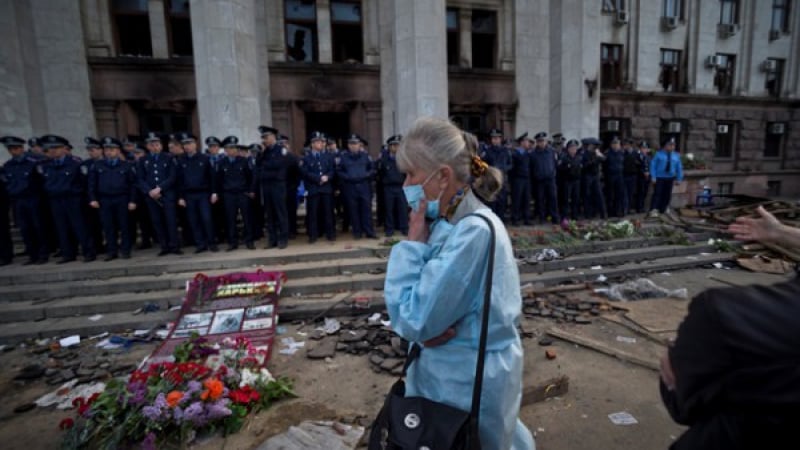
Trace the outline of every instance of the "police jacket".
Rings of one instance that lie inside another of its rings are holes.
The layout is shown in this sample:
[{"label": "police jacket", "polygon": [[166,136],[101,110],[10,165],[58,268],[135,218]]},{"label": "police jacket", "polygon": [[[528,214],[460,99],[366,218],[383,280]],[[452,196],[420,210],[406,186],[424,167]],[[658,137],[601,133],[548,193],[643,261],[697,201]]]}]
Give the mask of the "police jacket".
[{"label": "police jacket", "polygon": [[109,160],[98,162],[94,162],[88,176],[88,193],[90,201],[99,201],[102,197],[121,196],[126,196],[129,203],[134,202],[136,195],[136,174],[134,165],[128,162],[117,159],[116,162]]},{"label": "police jacket", "polygon": [[265,149],[258,157],[256,161],[256,165],[258,169],[258,178],[262,184],[278,182],[285,183],[287,179],[287,174],[290,163],[290,159],[285,148],[278,144],[275,144],[270,147]]},{"label": "police jacket", "polygon": [[136,170],[138,187],[146,196],[153,189],[157,187],[161,187],[162,195],[166,195],[173,192],[176,186],[177,176],[177,165],[172,155],[162,152],[160,153],[154,153],[141,158]]},{"label": "police jacket", "polygon": [[489,165],[498,169],[506,174],[511,170],[512,164],[512,156],[510,150],[502,146],[484,146],[482,150],[482,158]]},{"label": "police jacket", "polygon": [[522,148],[517,148],[512,154],[512,166],[508,176],[513,179],[530,179],[530,163],[531,157],[529,152]]},{"label": "police jacket", "polygon": [[193,157],[186,154],[180,157],[178,161],[178,190],[181,196],[193,193],[214,193],[216,188],[215,181],[215,173],[210,158],[206,155],[197,153]]},{"label": "police jacket", "polygon": [[623,171],[626,176],[635,176],[643,173],[643,167],[645,164],[645,159],[644,155],[637,150],[632,149],[624,152],[624,167]]},{"label": "police jacket", "polygon": [[617,151],[610,149],[606,155],[606,164],[609,176],[623,176],[625,153],[621,150]]},{"label": "police jacket", "polygon": [[583,164],[581,155],[576,152],[575,156],[571,156],[566,152],[561,155],[558,164],[558,172],[564,180],[571,181],[580,180],[582,173]]},{"label": "police jacket", "polygon": [[84,191],[85,182],[84,177],[81,172],[81,163],[77,160],[68,155],[58,159],[51,160],[40,166],[41,173],[44,178],[44,190],[50,198],[54,198],[76,196],[81,195]]},{"label": "police jacket", "polygon": [[398,169],[396,158],[392,155],[384,154],[379,163],[379,168],[378,172],[382,183],[385,186],[397,187],[402,186],[405,180],[405,174]]},{"label": "police jacket", "polygon": [[583,172],[582,176],[588,177],[595,176],[595,177],[599,175],[599,170],[601,166],[601,163],[605,160],[605,156],[600,156],[596,154],[595,150],[589,151],[585,149],[581,149],[580,152],[582,158]]},{"label": "police jacket", "polygon": [[226,193],[254,193],[256,190],[256,179],[254,175],[254,162],[248,158],[237,156],[233,158],[225,156],[218,161],[217,166],[217,190]]},{"label": "police jacket", "polygon": [[[322,194],[333,194],[333,178],[336,171],[334,157],[325,153],[314,153],[309,151],[300,163],[300,169],[306,190],[309,195]],[[327,176],[329,180],[325,183],[320,185],[322,176]]]},{"label": "police jacket", "polygon": [[[679,154],[673,151],[671,153],[664,150],[659,150],[650,162],[650,171],[652,179],[663,178],[676,178],[677,181],[683,181],[683,173],[681,160]],[[667,170],[668,161],[670,159],[669,170]]]},{"label": "police jacket", "polygon": [[13,158],[5,163],[4,167],[5,171],[5,184],[9,195],[11,199],[17,199],[35,197],[40,195],[42,188],[40,175],[38,171],[38,167],[41,163],[32,157],[26,156],[22,156],[18,158]]},{"label": "police jacket", "polygon": [[372,161],[367,153],[362,151],[356,152],[347,151],[341,158],[335,174],[346,184],[353,184],[372,181],[371,180],[375,174]]},{"label": "police jacket", "polygon": [[554,178],[556,175],[556,157],[552,147],[547,146],[543,149],[535,148],[531,154],[531,171],[533,179],[538,180],[545,180]]}]

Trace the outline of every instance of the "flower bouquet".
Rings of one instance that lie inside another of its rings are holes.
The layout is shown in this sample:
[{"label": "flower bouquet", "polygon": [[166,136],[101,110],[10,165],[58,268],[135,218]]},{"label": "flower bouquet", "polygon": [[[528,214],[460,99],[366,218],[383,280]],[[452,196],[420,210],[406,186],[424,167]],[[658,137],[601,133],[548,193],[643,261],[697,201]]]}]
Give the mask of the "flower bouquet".
[{"label": "flower bouquet", "polygon": [[73,402],[78,416],[74,419],[66,418],[58,425],[67,431],[61,448],[68,449],[99,449],[140,448],[147,449],[180,448],[191,442],[200,434],[209,434],[221,430],[225,435],[238,432],[248,415],[270,405],[273,401],[294,395],[289,379],[274,379],[265,367],[267,353],[264,348],[254,347],[245,337],[229,338],[214,344],[203,338],[193,334],[189,340],[174,349],[174,361],[150,364],[135,371],[126,379],[116,379],[109,382],[105,390],[86,399],[78,398]]}]

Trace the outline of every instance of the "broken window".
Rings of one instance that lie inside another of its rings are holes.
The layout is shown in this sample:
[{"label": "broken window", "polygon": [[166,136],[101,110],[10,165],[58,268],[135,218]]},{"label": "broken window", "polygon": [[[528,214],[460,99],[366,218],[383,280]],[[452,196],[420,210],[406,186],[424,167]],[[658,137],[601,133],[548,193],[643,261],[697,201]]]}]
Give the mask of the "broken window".
[{"label": "broken window", "polygon": [[782,85],[782,81],[785,62],[783,59],[767,59],[765,63],[766,75],[766,81],[765,86],[770,96],[779,97],[781,93]]},{"label": "broken window", "polygon": [[286,45],[286,53],[290,61],[314,62],[318,61],[318,37],[316,19],[316,5],[314,0],[285,0],[285,23]]},{"label": "broken window", "polygon": [[330,6],[331,10],[331,34],[332,40],[333,62],[363,62],[363,42],[361,0],[339,0],[331,2]]},{"label": "broken window", "polygon": [[681,84],[680,85],[681,50],[665,49],[661,49],[661,72],[659,77],[659,81],[662,87],[664,92],[679,92]]},{"label": "broken window", "polygon": [[716,86],[719,94],[726,95],[732,95],[733,91],[733,86],[735,67],[735,55],[717,54],[719,64],[715,69],[714,85]]},{"label": "broken window", "polygon": [[169,5],[169,20],[171,53],[172,56],[191,56],[193,53],[191,23],[189,8],[189,0],[170,0]]},{"label": "broken window", "polygon": [[447,62],[449,66],[458,66],[460,58],[459,27],[458,9],[447,8],[446,13],[446,27],[447,35],[446,39],[447,49]]},{"label": "broken window", "polygon": [[622,45],[606,44],[601,44],[601,87],[609,89],[619,89],[622,85]]},{"label": "broken window", "polygon": [[496,12],[492,11],[478,10],[472,10],[472,66],[475,68],[495,68],[495,63],[496,44],[497,36]]},{"label": "broken window", "polygon": [[152,56],[152,48],[148,10],[148,0],[114,0],[111,5],[114,25],[115,39],[118,55]]}]

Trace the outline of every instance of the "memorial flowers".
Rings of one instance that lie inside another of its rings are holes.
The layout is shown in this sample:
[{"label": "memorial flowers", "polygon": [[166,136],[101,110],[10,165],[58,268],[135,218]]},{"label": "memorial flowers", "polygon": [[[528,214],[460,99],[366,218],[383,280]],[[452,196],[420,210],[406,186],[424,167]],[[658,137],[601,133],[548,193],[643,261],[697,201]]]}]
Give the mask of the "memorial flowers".
[{"label": "memorial flowers", "polygon": [[104,391],[86,399],[79,398],[74,401],[76,418],[63,418],[58,427],[66,431],[62,448],[68,449],[167,448],[181,446],[191,442],[197,435],[221,431],[225,435],[239,431],[249,414],[267,407],[276,400],[294,395],[289,380],[274,378],[264,366],[268,355],[266,349],[253,346],[246,338],[227,339],[215,344],[195,335],[174,350],[173,360],[149,364],[133,372],[125,379],[116,379],[109,382]]}]

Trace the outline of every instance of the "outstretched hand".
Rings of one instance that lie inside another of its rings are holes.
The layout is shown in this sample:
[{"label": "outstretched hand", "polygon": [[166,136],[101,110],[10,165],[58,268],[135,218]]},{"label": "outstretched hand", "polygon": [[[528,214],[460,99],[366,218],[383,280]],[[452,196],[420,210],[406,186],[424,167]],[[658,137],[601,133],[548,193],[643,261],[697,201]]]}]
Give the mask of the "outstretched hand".
[{"label": "outstretched hand", "polygon": [[734,239],[745,241],[755,241],[769,243],[777,242],[780,238],[781,223],[770,213],[761,206],[759,206],[756,211],[759,216],[755,218],[742,216],[738,218],[728,227],[727,232],[733,235]]},{"label": "outstretched hand", "polygon": [[425,213],[427,208],[427,202],[425,199],[421,199],[417,209],[410,212],[409,219],[409,231],[408,236],[409,240],[423,243],[427,242],[429,235],[429,230],[426,221]]}]

